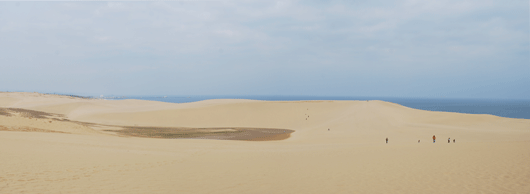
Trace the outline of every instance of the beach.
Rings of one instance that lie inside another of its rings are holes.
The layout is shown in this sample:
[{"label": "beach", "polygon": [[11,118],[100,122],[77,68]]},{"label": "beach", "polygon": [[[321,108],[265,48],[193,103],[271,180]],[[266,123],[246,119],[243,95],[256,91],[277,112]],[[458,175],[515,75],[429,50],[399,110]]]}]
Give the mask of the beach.
[{"label": "beach", "polygon": [[[413,109],[385,101],[269,101],[230,99],[208,100],[189,103],[169,103],[140,100],[103,100],[34,93],[2,92],[0,99],[0,193],[527,193],[530,189],[530,120],[507,118],[490,115],[440,112]],[[437,138],[436,143],[431,142],[434,134]]]}]

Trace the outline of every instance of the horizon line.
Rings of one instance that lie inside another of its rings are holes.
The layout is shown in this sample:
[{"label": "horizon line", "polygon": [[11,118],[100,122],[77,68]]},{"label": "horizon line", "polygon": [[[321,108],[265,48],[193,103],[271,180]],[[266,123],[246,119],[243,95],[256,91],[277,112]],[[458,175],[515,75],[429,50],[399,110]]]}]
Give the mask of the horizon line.
[{"label": "horizon line", "polygon": [[[135,97],[161,98],[166,97],[166,98],[173,97],[307,97],[340,98],[362,98],[362,100],[380,100],[378,99],[366,99],[369,98],[383,98],[406,99],[419,99],[454,100],[511,100],[530,101],[530,99],[512,98],[488,98],[466,97],[442,97],[422,96],[418,97],[404,96],[368,96],[340,95],[315,95],[299,94],[295,95],[277,94],[249,94],[245,95],[231,94],[198,94],[188,95],[184,94],[174,95],[112,95],[84,95],[73,93],[51,92],[38,92],[34,91],[30,92],[26,91],[0,91],[0,93],[35,93],[51,95],[56,95],[76,97],[85,98],[122,98],[120,99]],[[245,98],[233,98],[236,99],[247,99]],[[230,98],[224,98],[227,99],[232,99]]]}]

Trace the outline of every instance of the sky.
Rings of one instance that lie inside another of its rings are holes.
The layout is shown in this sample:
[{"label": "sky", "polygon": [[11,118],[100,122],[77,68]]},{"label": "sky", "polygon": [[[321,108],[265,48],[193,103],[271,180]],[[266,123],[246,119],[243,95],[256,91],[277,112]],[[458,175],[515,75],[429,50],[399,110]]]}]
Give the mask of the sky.
[{"label": "sky", "polygon": [[432,98],[467,98],[530,99],[530,6],[528,0],[463,0],[327,1],[226,0],[222,1],[151,1],[137,2],[111,1],[0,2],[0,91],[16,91],[94,95],[268,95],[355,96]]}]

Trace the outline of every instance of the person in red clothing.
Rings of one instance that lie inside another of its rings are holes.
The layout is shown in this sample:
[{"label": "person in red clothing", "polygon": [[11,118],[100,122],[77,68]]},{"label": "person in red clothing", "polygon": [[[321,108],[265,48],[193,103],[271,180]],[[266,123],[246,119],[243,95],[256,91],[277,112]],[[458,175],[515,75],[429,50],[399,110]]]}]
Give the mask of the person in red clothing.
[{"label": "person in red clothing", "polygon": [[433,137],[433,143],[435,143],[436,138],[434,134]]}]

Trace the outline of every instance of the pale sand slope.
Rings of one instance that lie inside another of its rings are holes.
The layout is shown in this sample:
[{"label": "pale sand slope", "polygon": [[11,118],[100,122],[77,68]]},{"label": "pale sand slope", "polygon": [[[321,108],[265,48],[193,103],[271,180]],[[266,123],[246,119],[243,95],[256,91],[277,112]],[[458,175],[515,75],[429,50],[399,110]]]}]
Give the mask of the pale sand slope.
[{"label": "pale sand slope", "polygon": [[[178,104],[133,100],[114,101],[78,99],[29,93],[0,93],[0,107],[22,108],[64,114],[71,120],[120,125],[183,127],[258,127],[291,129],[297,131],[287,140],[262,142],[206,140],[131,138],[112,136],[89,130],[58,126],[52,127],[75,134],[0,131],[0,193],[132,193],[528,193],[530,186],[530,120],[504,118],[493,116],[421,111],[382,101],[331,101],[275,102],[243,100],[212,100],[193,103]],[[13,125],[12,117],[0,121],[0,125]],[[456,138],[456,144],[447,144],[447,137]],[[431,138],[435,134],[439,141],[433,145]],[[389,145],[383,142],[387,136],[390,140]]]}]

